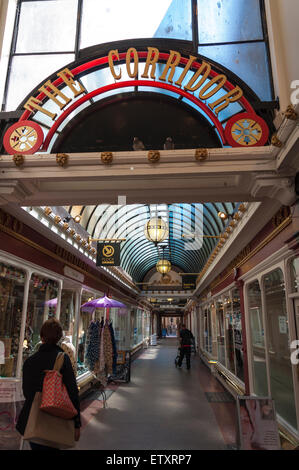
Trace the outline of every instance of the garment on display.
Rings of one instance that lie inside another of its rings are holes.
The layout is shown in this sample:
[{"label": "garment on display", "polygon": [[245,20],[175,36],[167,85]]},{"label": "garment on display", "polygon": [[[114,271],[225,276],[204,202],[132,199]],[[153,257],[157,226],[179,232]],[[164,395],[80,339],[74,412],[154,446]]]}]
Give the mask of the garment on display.
[{"label": "garment on display", "polygon": [[87,335],[86,362],[92,372],[93,372],[103,385],[107,385],[107,377],[113,374],[116,369],[116,362],[117,352],[113,327],[112,322],[95,320],[90,323]]}]

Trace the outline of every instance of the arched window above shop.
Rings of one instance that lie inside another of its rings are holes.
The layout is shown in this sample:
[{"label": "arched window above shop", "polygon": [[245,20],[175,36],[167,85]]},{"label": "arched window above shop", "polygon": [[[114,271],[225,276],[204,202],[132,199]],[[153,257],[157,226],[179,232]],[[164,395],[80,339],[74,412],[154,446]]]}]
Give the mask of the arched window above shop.
[{"label": "arched window above shop", "polygon": [[179,0],[96,0],[18,0],[16,11],[12,44],[7,67],[2,67],[0,74],[0,90],[4,89],[2,110],[9,111],[16,109],[28,93],[46,77],[82,56],[82,49],[108,42],[144,38],[172,39],[182,41],[188,48],[222,65],[236,74],[252,88],[262,101],[273,100],[272,86],[264,9],[264,2],[260,0]]}]

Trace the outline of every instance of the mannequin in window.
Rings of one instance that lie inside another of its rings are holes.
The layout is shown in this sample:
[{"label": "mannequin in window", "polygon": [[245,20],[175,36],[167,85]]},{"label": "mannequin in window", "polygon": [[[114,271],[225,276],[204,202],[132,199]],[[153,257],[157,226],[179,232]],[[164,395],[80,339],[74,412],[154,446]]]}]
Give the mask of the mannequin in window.
[{"label": "mannequin in window", "polygon": [[74,346],[71,341],[71,337],[69,336],[63,336],[63,337],[60,343],[60,346],[69,357],[71,361],[72,366],[74,371],[75,376],[76,376],[77,370],[76,353],[76,350]]}]

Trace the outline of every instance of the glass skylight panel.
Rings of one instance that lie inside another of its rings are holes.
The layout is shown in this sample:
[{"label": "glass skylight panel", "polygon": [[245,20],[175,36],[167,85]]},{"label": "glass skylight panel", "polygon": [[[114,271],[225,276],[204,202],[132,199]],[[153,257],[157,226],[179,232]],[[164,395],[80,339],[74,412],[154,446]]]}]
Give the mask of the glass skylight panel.
[{"label": "glass skylight panel", "polygon": [[263,39],[263,34],[260,9],[260,0],[198,0],[198,19],[199,43],[212,43],[255,40]]},{"label": "glass skylight panel", "polygon": [[56,55],[44,55],[14,56],[12,60],[9,89],[7,98],[6,111],[10,111],[16,109],[18,105],[22,102],[31,91],[50,75],[70,62],[74,59],[74,55],[70,54],[66,55],[62,54]]},{"label": "glass skylight panel", "polygon": [[84,0],[83,5],[80,48],[83,48],[102,43],[133,38],[158,37],[165,37],[192,40],[191,13],[191,4],[190,0],[152,0],[151,2],[136,0]]},{"label": "glass skylight panel", "polygon": [[21,3],[20,19],[17,42],[16,53],[47,52],[59,52],[74,51],[75,47],[75,36],[78,4],[77,0],[53,0],[49,1],[30,1]]},{"label": "glass skylight panel", "polygon": [[271,89],[269,75],[269,66],[267,56],[266,45],[262,42],[257,43],[231,44],[208,46],[200,46],[198,49],[199,54],[206,56],[224,66],[233,72],[243,80],[250,87],[251,87],[261,100],[271,100]]}]

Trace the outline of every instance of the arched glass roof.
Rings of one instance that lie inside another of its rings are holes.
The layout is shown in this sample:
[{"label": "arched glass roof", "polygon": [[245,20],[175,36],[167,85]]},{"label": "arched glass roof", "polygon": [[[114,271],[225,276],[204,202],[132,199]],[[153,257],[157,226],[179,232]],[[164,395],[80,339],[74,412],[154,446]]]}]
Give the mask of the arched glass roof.
[{"label": "arched glass roof", "polygon": [[[239,203],[202,203],[186,204],[179,203],[172,204],[146,205],[142,204],[124,205],[111,205],[105,204],[90,206],[71,206],[65,207],[71,216],[81,215],[80,225],[95,239],[126,239],[121,244],[121,266],[132,278],[136,282],[141,282],[149,271],[156,266],[157,261],[163,257],[169,260],[180,272],[199,273],[203,267],[219,239],[208,237],[219,236],[226,227],[226,222],[222,221],[217,215],[220,210],[230,215],[237,210]],[[169,224],[169,237],[157,246],[145,237],[144,228],[147,221],[152,217],[161,217]]]}]

